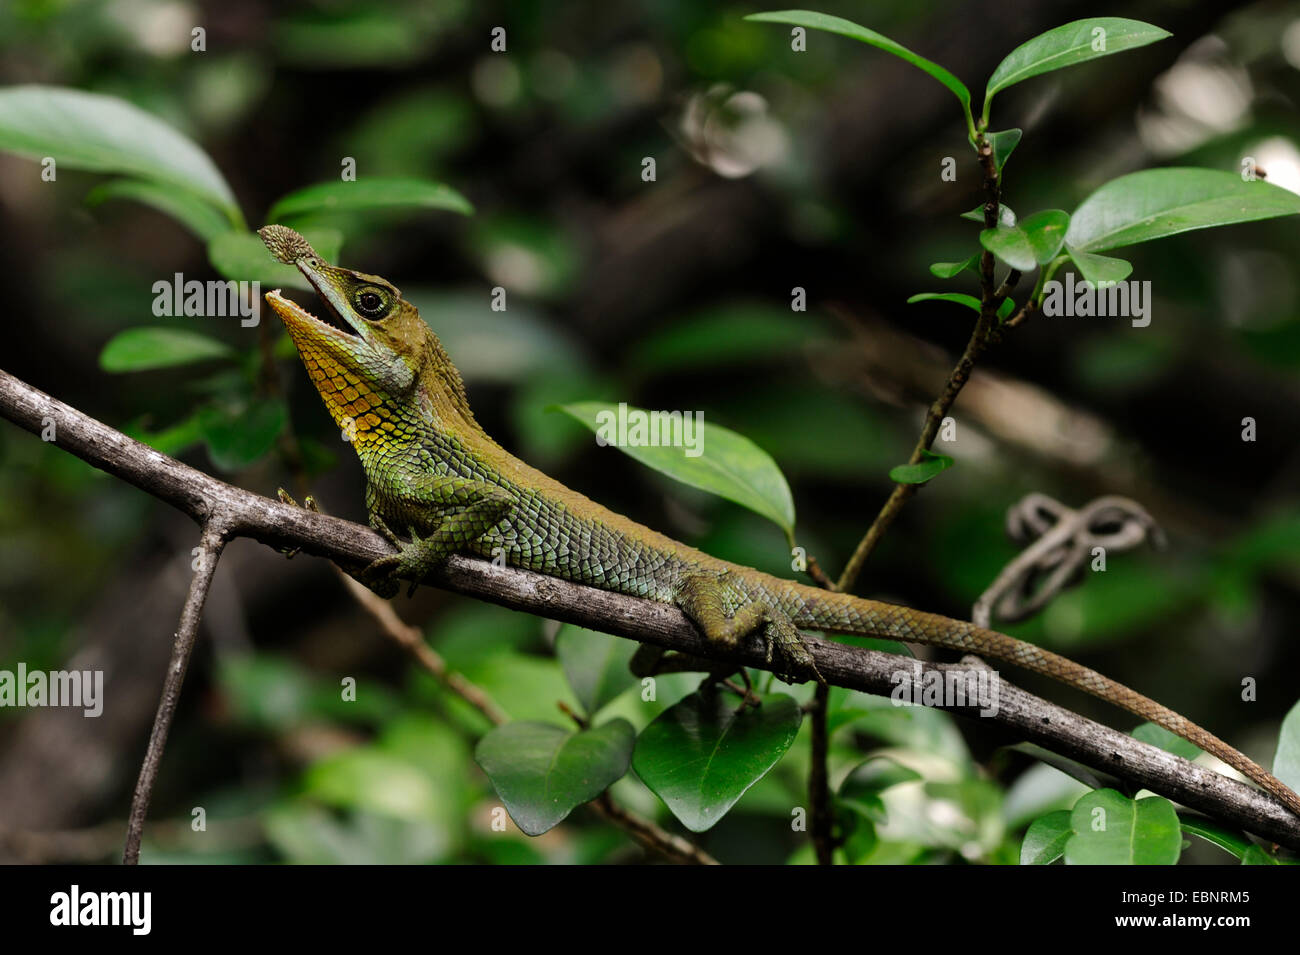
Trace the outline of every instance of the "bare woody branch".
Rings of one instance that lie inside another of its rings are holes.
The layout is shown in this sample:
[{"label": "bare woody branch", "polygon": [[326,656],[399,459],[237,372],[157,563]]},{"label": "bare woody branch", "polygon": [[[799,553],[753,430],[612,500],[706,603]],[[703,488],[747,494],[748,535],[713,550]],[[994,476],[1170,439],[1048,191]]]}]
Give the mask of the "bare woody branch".
[{"label": "bare woody branch", "polygon": [[[281,503],[232,486],[154,451],[0,370],[0,415],[35,434],[53,424],[56,445],[182,510],[202,524],[220,511],[229,537],[245,536],[275,547],[295,547],[355,570],[392,551],[387,543],[369,528]],[[1015,740],[1027,740],[1075,760],[1293,849],[1300,849],[1300,820],[1267,794],[1096,723],[1000,680],[997,713],[983,718]],[[687,653],[769,670],[759,637],[728,650],[704,639],[678,609],[476,559],[454,555],[429,582],[449,590],[518,610]],[[909,679],[925,680],[930,671],[966,670],[959,666],[926,664],[810,636],[806,638],[818,668],[830,684],[879,695],[889,695]],[[979,703],[941,708],[978,719]]]},{"label": "bare woody branch", "polygon": [[138,864],[144,825],[166,742],[179,701],[185,676],[195,643],[202,612],[226,538],[226,528],[220,511],[215,511],[205,520],[191,584],[174,639],[173,650],[146,752],[137,781],[129,814],[123,861],[127,865]]}]

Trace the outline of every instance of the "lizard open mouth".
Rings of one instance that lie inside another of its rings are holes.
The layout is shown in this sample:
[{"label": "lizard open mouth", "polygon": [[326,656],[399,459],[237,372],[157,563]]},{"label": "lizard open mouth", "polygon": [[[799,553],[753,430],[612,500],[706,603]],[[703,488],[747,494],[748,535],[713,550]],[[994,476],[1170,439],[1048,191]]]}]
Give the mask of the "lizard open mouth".
[{"label": "lizard open mouth", "polygon": [[274,258],[284,264],[295,266],[309,282],[323,308],[324,320],[283,296],[278,288],[267,294],[266,299],[285,323],[295,340],[302,334],[313,334],[317,337],[329,337],[336,340],[365,341],[369,337],[345,315],[341,313],[336,300],[339,294],[328,282],[327,273],[331,268],[315,251],[302,235],[285,226],[273,224],[259,228],[258,233]]},{"label": "lizard open mouth", "polygon": [[338,313],[325,296],[318,296],[323,319],[292,300],[285,297],[278,288],[266,294],[266,299],[296,340],[302,334],[356,342],[362,338]]}]

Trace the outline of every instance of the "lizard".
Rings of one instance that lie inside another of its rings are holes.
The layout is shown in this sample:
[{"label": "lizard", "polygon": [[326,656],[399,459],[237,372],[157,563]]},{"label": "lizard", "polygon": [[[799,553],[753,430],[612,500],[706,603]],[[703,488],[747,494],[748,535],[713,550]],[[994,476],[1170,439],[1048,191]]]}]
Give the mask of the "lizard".
[{"label": "lizard", "polygon": [[1066,657],[974,623],[791,581],[716,558],[640,524],[576,492],[508,452],[481,427],[472,413],[463,380],[431,326],[387,279],[326,263],[299,233],[279,224],[258,230],[272,256],[299,269],[336,323],[324,321],[275,290],[264,298],[285,325],[305,369],[335,422],[348,433],[366,477],[366,508],[370,525],[394,546],[396,553],[375,560],[358,577],[383,597],[395,596],[402,580],[419,581],[455,552],[489,558],[504,554],[509,564],[538,573],[678,607],[708,641],[725,648],[757,634],[763,638],[769,664],[791,683],[821,677],[799,629],[872,636],[988,656],[1048,676],[1159,725],[1226,762],[1300,815],[1300,797],[1266,770],[1211,733],[1167,707]]}]

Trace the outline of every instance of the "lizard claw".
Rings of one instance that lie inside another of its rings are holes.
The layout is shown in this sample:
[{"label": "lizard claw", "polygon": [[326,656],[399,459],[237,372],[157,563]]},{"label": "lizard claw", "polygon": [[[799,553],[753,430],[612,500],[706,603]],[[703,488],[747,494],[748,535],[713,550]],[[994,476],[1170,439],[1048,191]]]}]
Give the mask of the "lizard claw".
[{"label": "lizard claw", "polygon": [[[277,496],[281,502],[294,507],[301,507],[314,513],[320,513],[320,510],[313,496],[307,494],[301,506],[283,487],[277,489]],[[299,547],[286,547],[279,550],[288,559],[292,559],[302,549]]]},{"label": "lizard claw", "polygon": [[779,668],[773,670],[777,676],[785,682],[793,684],[802,683],[812,679],[824,686],[826,682],[817,668],[813,654],[797,629],[792,626],[786,627],[774,625],[770,627],[770,635],[767,647],[767,662],[772,663],[774,655],[779,661]]},{"label": "lizard claw", "polygon": [[391,538],[400,552],[376,559],[364,569],[357,578],[381,597],[391,598],[400,591],[402,579],[409,579],[408,596],[413,595],[420,581],[440,562],[448,556],[435,536],[420,538],[413,528],[409,528],[411,540],[407,542]]}]

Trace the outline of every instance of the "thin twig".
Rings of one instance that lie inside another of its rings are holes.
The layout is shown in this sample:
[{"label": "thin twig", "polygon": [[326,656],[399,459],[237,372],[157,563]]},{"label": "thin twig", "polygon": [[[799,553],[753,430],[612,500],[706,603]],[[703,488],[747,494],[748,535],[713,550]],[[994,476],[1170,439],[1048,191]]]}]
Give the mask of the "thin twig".
[{"label": "thin twig", "polygon": [[166,742],[179,700],[185,675],[193,649],[202,612],[226,538],[227,524],[221,512],[215,511],[204,524],[193,577],[174,640],[173,650],[146,752],[135,788],[129,816],[123,861],[126,865],[138,865],[143,828]]},{"label": "thin twig", "polygon": [[[143,445],[0,370],[0,416],[38,435],[53,421],[57,446],[169,503],[201,523],[218,507],[230,522],[228,537],[247,536],[274,548],[293,547],[356,570],[394,551],[388,541],[367,527],[275,501],[225,483]],[[1300,848],[1300,821],[1275,797],[1103,726],[1000,680],[998,713],[983,717],[985,724],[1111,774],[1291,848]],[[425,582],[513,609],[709,659],[772,671],[762,639],[756,635],[732,648],[704,638],[679,608],[455,554]],[[810,636],[804,638],[824,679],[830,684],[888,697],[898,690],[897,675],[920,666],[922,680],[930,669],[941,685],[947,668]],[[937,706],[978,719],[979,706]]]},{"label": "thin twig", "polygon": [[809,711],[811,722],[811,765],[809,775],[809,783],[811,818],[811,836],[818,865],[832,865],[834,860],[833,852],[835,845],[832,806],[829,787],[828,758],[828,731],[829,685],[819,682],[815,689],[812,705]]},{"label": "thin twig", "polygon": [[[985,249],[980,258],[981,309],[967,345],[938,398],[931,404],[920,435],[907,464],[919,464],[932,446],[943,420],[969,377],[979,357],[992,340],[997,324],[997,309],[1014,289],[1020,277],[1020,271],[1012,269],[1000,287],[995,287],[994,256]],[[842,592],[851,590],[867,560],[904,505],[919,489],[920,485],[898,483],[854,551],[836,585]],[[997,226],[1001,194],[1001,186],[991,147],[981,134],[978,152],[983,173],[986,198],[984,209],[985,229]],[[1023,309],[1017,319],[1023,318]]]},{"label": "thin twig", "polygon": [[421,631],[400,618],[389,601],[383,599],[339,569],[338,573],[348,591],[379,625],[382,632],[413,656],[418,664],[449,690],[468,703],[494,725],[504,725],[510,718],[491,698],[488,693],[460,674],[449,669],[444,660],[425,640]]},{"label": "thin twig", "polygon": [[667,832],[651,822],[614,803],[611,797],[606,793],[587,804],[598,814],[625,831],[644,847],[664,855],[671,860],[693,865],[719,865],[718,861],[704,850],[681,837]]}]

